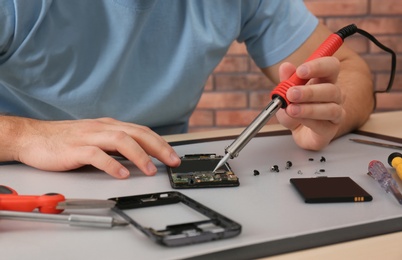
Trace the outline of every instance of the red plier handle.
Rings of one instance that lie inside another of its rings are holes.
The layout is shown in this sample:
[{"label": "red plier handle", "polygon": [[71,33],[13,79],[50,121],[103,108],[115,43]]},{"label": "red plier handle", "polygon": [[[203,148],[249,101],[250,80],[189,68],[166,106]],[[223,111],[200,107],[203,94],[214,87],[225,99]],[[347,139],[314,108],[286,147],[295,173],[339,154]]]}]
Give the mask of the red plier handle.
[{"label": "red plier handle", "polygon": [[24,195],[20,195],[14,190],[6,186],[0,185],[0,210],[18,211],[29,212],[33,211],[37,209],[42,213],[50,213],[57,214],[62,212],[64,210],[57,209],[58,203],[66,200],[64,196],[60,194],[54,193],[50,193],[39,196]]}]

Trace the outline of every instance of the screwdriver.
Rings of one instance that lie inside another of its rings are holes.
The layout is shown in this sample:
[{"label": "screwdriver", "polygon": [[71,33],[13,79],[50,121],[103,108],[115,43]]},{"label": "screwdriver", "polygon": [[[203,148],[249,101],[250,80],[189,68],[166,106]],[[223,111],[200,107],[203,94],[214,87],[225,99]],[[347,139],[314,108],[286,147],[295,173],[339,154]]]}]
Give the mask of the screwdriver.
[{"label": "screwdriver", "polygon": [[399,190],[399,188],[396,182],[386,168],[383,163],[377,160],[373,160],[369,163],[368,170],[369,170],[368,175],[375,179],[387,193],[392,193],[399,203],[402,204],[402,195]]},{"label": "screwdriver", "polygon": [[[225,148],[225,155],[218,163],[213,172],[214,172],[221,167],[230,159],[237,157],[239,153],[258,132],[276,113],[281,108],[286,108],[290,103],[286,96],[287,90],[291,87],[299,85],[304,85],[309,81],[306,79],[301,79],[294,73],[290,78],[279,83],[271,93],[271,101],[252,122],[230,145]],[[306,61],[308,61],[327,56],[332,56],[340,47],[343,43],[343,40],[357,31],[357,28],[353,23],[343,28],[337,32],[330,35]]]},{"label": "screwdriver", "polygon": [[388,162],[391,167],[395,168],[397,174],[402,181],[402,154],[398,152],[393,152],[395,153],[390,154],[388,158]]},{"label": "screwdriver", "polygon": [[80,215],[82,214],[70,214],[66,215],[62,214],[48,214],[44,213],[24,212],[9,211],[5,210],[0,210],[0,219],[22,220],[29,221],[36,221],[57,223],[68,224],[71,226],[81,226],[90,227],[107,228],[111,228],[115,226],[123,226],[128,225],[128,222],[121,220],[117,220],[110,216]]},{"label": "screwdriver", "polygon": [[38,209],[42,213],[50,213],[57,214],[61,213],[65,209],[87,209],[106,208],[110,208],[114,207],[116,203],[110,200],[88,199],[66,199],[63,194],[55,193],[49,193],[42,195],[20,195],[13,189],[4,185],[0,185],[0,210],[21,211],[29,212]]}]

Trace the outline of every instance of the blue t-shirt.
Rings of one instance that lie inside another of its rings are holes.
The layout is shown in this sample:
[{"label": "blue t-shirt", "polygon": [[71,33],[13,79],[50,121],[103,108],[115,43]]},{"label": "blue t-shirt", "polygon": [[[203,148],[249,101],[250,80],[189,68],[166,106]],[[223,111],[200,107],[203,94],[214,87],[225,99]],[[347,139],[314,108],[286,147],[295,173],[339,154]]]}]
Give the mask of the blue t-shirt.
[{"label": "blue t-shirt", "polygon": [[281,0],[211,0],[183,1],[149,0],[0,0],[0,112],[15,115],[46,120],[55,120],[110,117],[151,127],[161,134],[180,132],[186,129],[188,119],[200,98],[205,82],[210,74],[223,57],[234,40],[246,43],[248,51],[258,66],[265,67],[278,63],[298,48],[309,36],[317,25],[317,20],[305,7],[302,0],[285,1]]}]

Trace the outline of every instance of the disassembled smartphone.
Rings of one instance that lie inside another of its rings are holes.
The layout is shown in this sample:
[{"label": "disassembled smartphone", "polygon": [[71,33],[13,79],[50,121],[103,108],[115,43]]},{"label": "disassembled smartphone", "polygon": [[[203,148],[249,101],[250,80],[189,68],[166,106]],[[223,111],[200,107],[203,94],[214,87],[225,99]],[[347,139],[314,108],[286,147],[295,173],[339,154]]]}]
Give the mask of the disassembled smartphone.
[{"label": "disassembled smartphone", "polygon": [[181,159],[181,166],[174,168],[167,166],[167,170],[172,188],[180,189],[187,188],[199,188],[222,187],[232,187],[239,186],[239,179],[233,172],[228,163],[227,163],[217,170],[218,171],[212,172],[222,157],[215,154],[192,154],[190,155],[184,155]]},{"label": "disassembled smartphone", "polygon": [[[241,225],[226,217],[203,205],[179,192],[164,192],[141,195],[121,197],[109,198],[117,202],[115,206],[112,210],[118,214],[127,221],[141,231],[151,239],[157,243],[166,246],[180,246],[222,239],[233,237],[241,233]],[[145,227],[138,223],[123,211],[125,210],[148,207],[181,203],[200,213],[209,219],[205,220],[181,224],[169,225],[163,230],[156,230],[151,227]]]}]

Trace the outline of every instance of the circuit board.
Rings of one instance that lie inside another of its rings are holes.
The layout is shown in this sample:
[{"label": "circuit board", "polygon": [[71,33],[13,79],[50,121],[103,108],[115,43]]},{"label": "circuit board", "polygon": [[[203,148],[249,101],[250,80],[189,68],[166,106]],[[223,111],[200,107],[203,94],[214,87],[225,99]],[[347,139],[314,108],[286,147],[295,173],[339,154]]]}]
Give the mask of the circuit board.
[{"label": "circuit board", "polygon": [[228,163],[213,172],[214,168],[223,157],[215,154],[194,154],[181,157],[181,165],[175,168],[167,167],[169,177],[172,188],[197,188],[220,187],[232,187],[239,186],[239,179],[232,171]]}]

